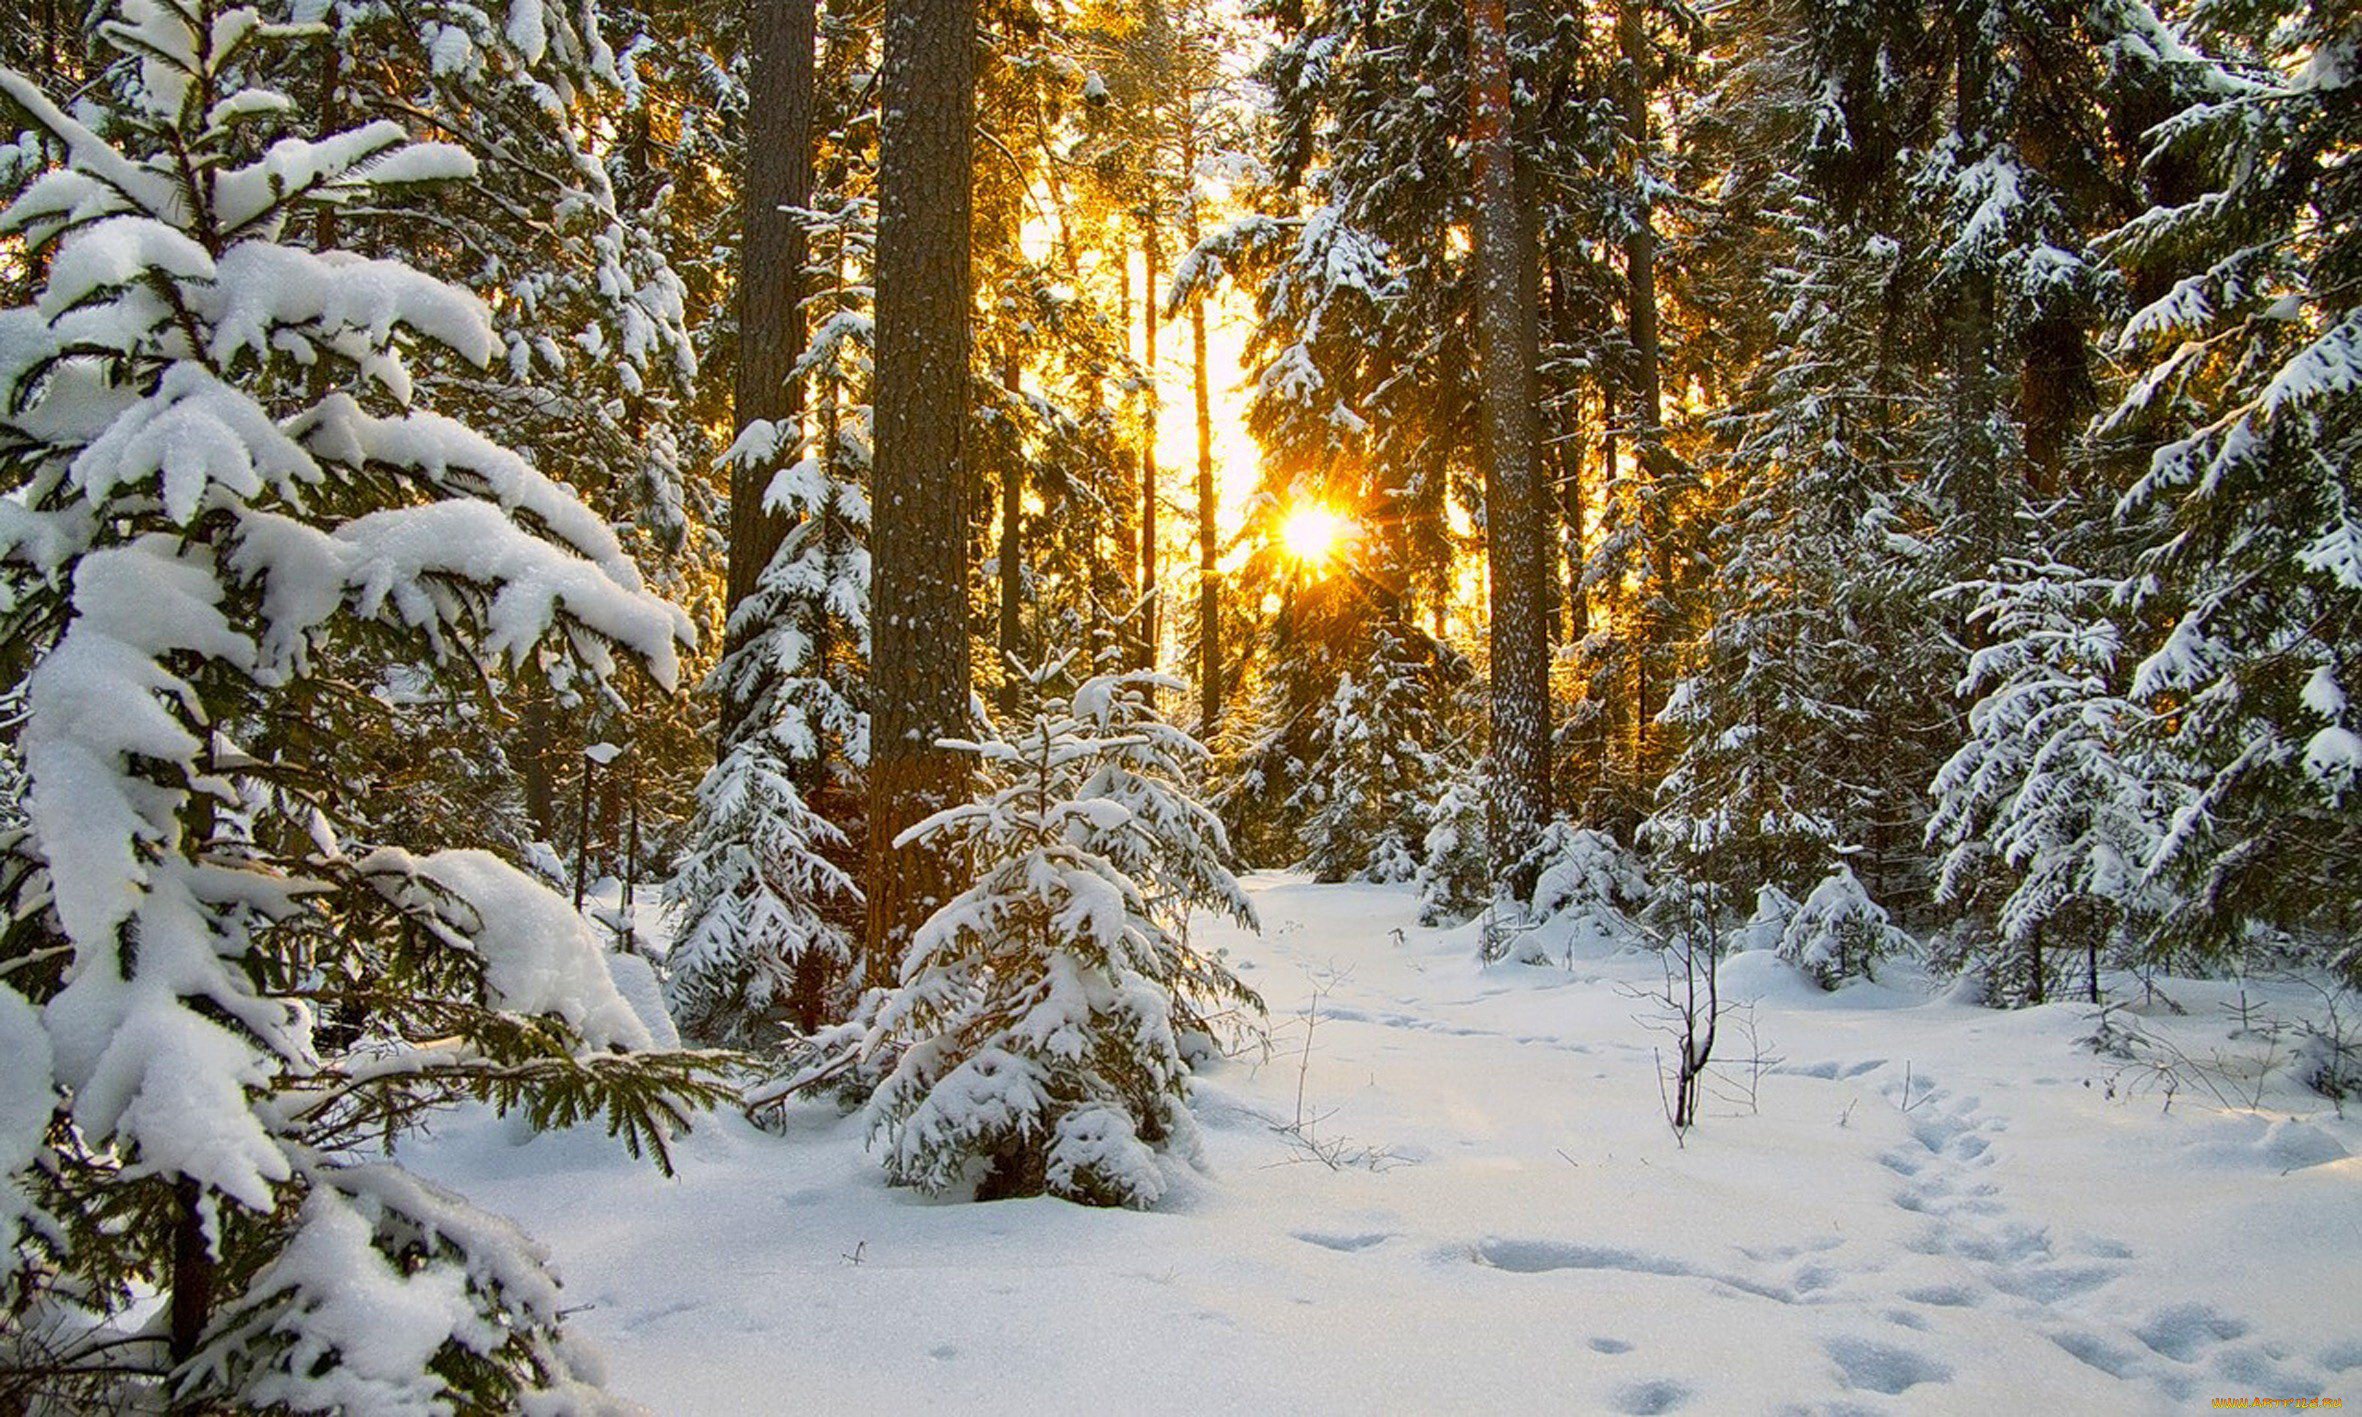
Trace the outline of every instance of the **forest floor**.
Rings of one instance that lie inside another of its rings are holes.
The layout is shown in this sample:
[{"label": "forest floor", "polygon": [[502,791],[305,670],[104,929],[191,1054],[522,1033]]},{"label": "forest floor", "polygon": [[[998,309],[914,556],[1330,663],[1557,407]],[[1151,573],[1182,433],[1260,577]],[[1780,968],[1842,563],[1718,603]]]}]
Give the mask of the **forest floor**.
[{"label": "forest floor", "polygon": [[[780,1411],[1231,1412],[2174,1412],[2212,1409],[2214,1398],[2361,1398],[2362,1125],[2288,1081],[2285,1043],[2240,1027],[2233,985],[2165,980],[2136,1023],[2159,1038],[2172,1072],[2084,1048],[2096,1010],[2073,1003],[2005,1013],[1956,1003],[1907,968],[1825,995],[1761,952],[1725,962],[1724,993],[1755,1007],[1724,1022],[1705,1120],[1679,1145],[1661,1113],[1654,1010],[1631,993],[1663,983],[1656,957],[1634,952],[1480,967],[1474,928],[1420,929],[1408,889],[1325,885],[1267,873],[1250,878],[1265,933],[1228,939],[1237,966],[1270,1004],[1272,1047],[1212,1068],[1197,1092],[1206,1152],[1154,1213],[1099,1212],[1049,1200],[957,1205],[887,1188],[864,1153],[861,1121],[812,1104],[774,1134],[719,1116],[680,1143],[676,1179],[630,1161],[595,1129],[535,1138],[479,1115],[450,1121],[411,1158],[546,1240],[618,1391],[664,1414]],[[2248,994],[2285,1017],[2301,998],[2265,989]]]}]

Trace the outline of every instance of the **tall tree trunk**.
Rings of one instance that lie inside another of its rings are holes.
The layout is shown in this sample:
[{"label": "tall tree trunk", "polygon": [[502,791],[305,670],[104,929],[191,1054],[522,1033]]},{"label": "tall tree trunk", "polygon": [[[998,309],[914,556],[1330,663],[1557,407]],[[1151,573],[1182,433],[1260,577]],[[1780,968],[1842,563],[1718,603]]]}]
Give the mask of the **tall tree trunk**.
[{"label": "tall tree trunk", "polygon": [[[324,142],[336,132],[340,121],[339,94],[341,83],[341,62],[347,37],[331,25],[322,34],[318,76],[319,90],[315,112],[314,137]],[[322,202],[314,215],[314,250],[325,251],[336,249],[339,241],[336,205]],[[325,361],[316,379],[325,377]]]},{"label": "tall tree trunk", "polygon": [[[790,456],[803,399],[792,371],[805,343],[801,303],[806,241],[801,223],[780,208],[809,205],[812,184],[815,35],[814,0],[744,0],[750,63],[745,136],[743,223],[736,298],[740,348],[734,388],[733,422],[740,432],[759,419],[778,427],[784,454]],[[731,467],[726,613],[732,615],[751,596],[789,528],[785,516],[765,509],[764,498],[778,459]],[[718,758],[744,733],[745,705],[727,695],[719,707]],[[755,626],[743,625],[729,635],[726,650],[739,649]]]},{"label": "tall tree trunk", "polygon": [[[1587,633],[1587,612],[1582,587],[1585,554],[1584,510],[1582,480],[1585,424],[1582,387],[1578,382],[1569,387],[1565,395],[1563,425],[1550,439],[1552,454],[1545,465],[1554,477],[1564,560],[1567,644],[1579,644]],[[1566,297],[1560,263],[1554,260],[1545,263],[1547,309],[1553,333],[1560,339],[1575,332],[1575,322]]]},{"label": "tall tree trunk", "polygon": [[[814,437],[816,458],[833,487],[843,485],[845,470],[841,434],[844,394],[840,363],[830,360],[819,380]],[[838,652],[836,618],[826,606],[807,603],[804,608],[813,675],[828,677],[832,659]],[[842,748],[827,733],[815,734],[810,755],[799,767],[798,788],[809,798],[818,798],[830,783],[832,758]],[[839,511],[838,494],[832,490],[824,509],[821,542],[832,561],[850,551],[850,533]],[[839,228],[829,260],[829,317],[839,313],[846,280],[848,236]]]},{"label": "tall tree trunk", "polygon": [[[1197,463],[1196,485],[1199,551],[1198,639],[1199,643],[1200,737],[1210,738],[1219,724],[1224,702],[1217,574],[1218,533],[1205,300],[1201,290],[1190,298]],[[1185,179],[1192,183],[1185,205],[1185,238],[1193,251],[1200,237],[1198,204],[1194,186],[1197,153],[1194,129],[1185,125],[1183,149]]]},{"label": "tall tree trunk", "polygon": [[520,679],[519,731],[520,743],[517,765],[526,813],[536,837],[549,843],[558,840],[559,810],[553,760],[558,750],[557,709],[546,681],[529,674]]},{"label": "tall tree trunk", "polygon": [[1158,420],[1161,400],[1157,369],[1159,346],[1159,230],[1152,210],[1143,216],[1143,243],[1145,260],[1144,341],[1143,365],[1146,381],[1141,469],[1140,530],[1140,578],[1144,643],[1142,667],[1154,670],[1157,662],[1161,632],[1158,586],[1158,516],[1159,482],[1157,459]]},{"label": "tall tree trunk", "polygon": [[[1548,615],[1543,583],[1550,573],[1540,482],[1536,244],[1529,206],[1519,200],[1504,0],[1470,0],[1470,155],[1475,209],[1476,325],[1489,574],[1492,750],[1491,842],[1497,878],[1525,855],[1551,812],[1550,707],[1548,692]],[[1522,895],[1531,882],[1510,882]]]},{"label": "tall tree trunk", "polygon": [[[1649,548],[1656,561],[1656,595],[1644,609],[1634,650],[1636,672],[1634,749],[1636,770],[1645,773],[1642,761],[1667,676],[1654,672],[1670,632],[1668,604],[1672,589],[1668,498],[1670,470],[1663,443],[1661,350],[1656,289],[1656,245],[1652,204],[1640,184],[1632,229],[1625,243],[1629,337],[1634,350],[1631,384],[1633,453],[1645,500]],[[1650,59],[1640,0],[1625,0],[1618,12],[1618,40],[1625,71],[1622,97],[1627,140],[1633,148],[1636,175],[1645,175],[1650,153]]]},{"label": "tall tree trunk", "polygon": [[[1960,569],[1976,574],[1999,550],[2003,530],[1998,447],[1993,437],[1994,393],[1991,371],[1994,353],[1995,283],[1991,269],[1980,264],[1962,273],[1948,322],[1949,383],[1945,493],[1954,513],[1963,518],[1971,564]],[[1952,20],[1956,47],[1954,135],[1963,162],[1978,162],[1990,148],[1989,119],[1991,60],[1985,37],[1985,5],[1977,0],[1959,0]]]},{"label": "tall tree trunk", "polygon": [[[1114,552],[1107,578],[1111,603],[1123,607],[1125,614],[1117,630],[1117,641],[1125,668],[1143,667],[1145,659],[1137,615],[1139,537],[1138,523],[1141,464],[1136,450],[1128,444],[1119,444],[1114,453],[1120,461],[1112,527],[1107,528]],[[1133,283],[1129,260],[1119,261],[1119,329],[1123,332],[1125,352],[1129,354],[1133,315]]]},{"label": "tall tree trunk", "polygon": [[1562,478],[1559,490],[1564,540],[1568,643],[1577,646],[1589,635],[1588,603],[1584,582],[1588,554],[1583,477],[1585,454],[1584,430],[1578,397],[1575,426],[1561,445]]},{"label": "tall tree trunk", "polygon": [[[1016,713],[1021,679],[1018,666],[1029,662],[1021,643],[1023,550],[1021,522],[1025,467],[1021,456],[1011,458],[1002,478],[997,566],[999,596],[997,645],[1003,671],[998,702],[1003,715]],[[1016,342],[1012,339],[1003,352],[1001,382],[1012,405],[1020,398],[1021,372]]]},{"label": "tall tree trunk", "polygon": [[966,734],[970,681],[967,598],[968,484],[964,432],[968,421],[975,38],[974,0],[890,0],[886,22],[878,183],[880,212],[875,269],[875,449],[873,467],[872,697],[866,983],[885,986],[894,980],[910,936],[954,890],[954,864],[938,844],[895,845],[902,831],[965,794],[964,759],[938,742]]}]

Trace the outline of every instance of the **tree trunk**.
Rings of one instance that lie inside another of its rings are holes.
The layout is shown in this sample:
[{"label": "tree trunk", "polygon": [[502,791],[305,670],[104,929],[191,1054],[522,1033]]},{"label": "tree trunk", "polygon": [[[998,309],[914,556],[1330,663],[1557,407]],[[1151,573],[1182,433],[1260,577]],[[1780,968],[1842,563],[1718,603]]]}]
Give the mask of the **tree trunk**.
[{"label": "tree trunk", "polygon": [[1569,644],[1578,645],[1589,635],[1588,601],[1584,584],[1587,558],[1586,512],[1583,481],[1584,461],[1583,428],[1578,414],[1577,425],[1563,445],[1563,479],[1560,489],[1560,502],[1563,521]]},{"label": "tree trunk", "polygon": [[559,806],[552,758],[557,752],[557,709],[545,680],[529,673],[520,677],[519,731],[521,740],[517,766],[527,816],[536,838],[551,843],[558,841]]},{"label": "tree trunk", "polygon": [[[839,363],[830,361],[819,381],[815,426],[815,455],[832,486],[844,486],[846,470],[841,434],[844,395]],[[814,676],[828,678],[832,661],[838,652],[836,619],[827,606],[807,603],[804,610],[810,643],[809,662]],[[797,787],[810,801],[821,798],[830,782],[832,759],[841,748],[827,733],[815,734],[810,755],[798,766]],[[832,490],[823,512],[822,543],[832,561],[850,551],[850,532],[839,513],[838,494]],[[829,314],[836,314],[846,281],[847,237],[840,228],[829,263]]]},{"label": "tree trunk", "polygon": [[[806,343],[801,303],[806,240],[801,224],[780,208],[809,205],[812,184],[815,33],[814,0],[746,0],[745,18],[750,57],[744,160],[743,225],[736,294],[739,340],[732,418],[739,432],[758,419],[778,426],[785,456],[790,455],[803,400],[792,370]],[[778,458],[751,465],[733,464],[731,471],[726,613],[733,613],[754,591],[788,529],[787,519],[762,505]],[[727,752],[743,733],[745,705],[728,696],[720,706],[717,757]],[[751,625],[730,636],[725,651],[742,647]]]},{"label": "tree trunk", "polygon": [[216,1263],[205,1233],[203,1206],[204,1192],[198,1181],[184,1177],[175,1181],[175,1213],[170,1281],[168,1358],[176,1369],[196,1353],[210,1318]]},{"label": "tree trunk", "polygon": [[[1497,880],[1524,856],[1551,813],[1547,598],[1541,588],[1550,571],[1540,489],[1536,251],[1530,208],[1519,200],[1504,0],[1470,0],[1471,172],[1475,202],[1476,326],[1489,574],[1492,751],[1491,846]],[[1522,896],[1531,883],[1511,881]]]},{"label": "tree trunk", "polygon": [[1142,668],[1156,669],[1161,633],[1158,587],[1158,506],[1157,427],[1161,400],[1157,374],[1159,338],[1159,250],[1158,229],[1152,212],[1143,216],[1143,242],[1145,258],[1144,339],[1145,401],[1141,469],[1140,581],[1144,645]]},{"label": "tree trunk", "polygon": [[[1994,352],[1995,282],[1990,268],[1979,265],[1963,273],[1948,320],[1950,377],[1945,492],[1969,537],[1969,571],[1978,572],[1998,553],[2003,532],[1999,478],[1999,451],[1993,438],[1994,393],[1990,370]],[[1982,31],[1983,6],[1963,5],[1955,17],[1955,135],[1962,162],[1976,162],[1987,152],[1990,61]]]},{"label": "tree trunk", "polygon": [[[325,142],[336,132],[340,121],[339,94],[341,83],[341,58],[348,37],[331,26],[322,34],[314,131],[316,139]],[[339,241],[336,205],[322,202],[314,215],[314,249],[322,252],[337,249]],[[324,366],[316,378],[325,378]],[[323,396],[315,391],[315,398]]]},{"label": "tree trunk", "polygon": [[[1656,248],[1652,205],[1643,192],[1626,245],[1629,335],[1635,352],[1632,380],[1635,452],[1643,471],[1653,478],[1662,459],[1662,375],[1656,287]],[[1650,141],[1648,44],[1638,0],[1625,0],[1618,14],[1619,45],[1627,72],[1622,95],[1627,138],[1634,150],[1636,164],[1646,164]]]},{"label": "tree trunk", "polygon": [[[1637,208],[1632,230],[1625,243],[1629,337],[1635,352],[1630,389],[1633,400],[1632,431],[1635,472],[1642,483],[1649,544],[1656,558],[1656,594],[1643,610],[1635,640],[1634,769],[1643,775],[1649,734],[1668,676],[1653,672],[1670,632],[1668,602],[1672,589],[1666,480],[1670,471],[1663,444],[1661,348],[1656,291],[1656,248],[1652,204],[1636,183]],[[1644,176],[1650,150],[1648,45],[1639,0],[1625,0],[1618,12],[1618,42],[1626,72],[1622,95],[1627,139],[1633,148],[1636,176]]]},{"label": "tree trunk", "polygon": [[969,472],[965,460],[969,370],[975,23],[974,0],[890,0],[886,23],[878,184],[880,209],[876,264],[872,695],[866,983],[885,986],[895,979],[910,936],[954,890],[954,864],[938,844],[895,845],[901,832],[965,794],[965,760],[938,741],[966,734],[970,680],[966,596]]},{"label": "tree trunk", "polygon": [[[1001,490],[1000,529],[997,557],[999,592],[997,641],[1002,673],[998,704],[1004,716],[1017,712],[1021,674],[1018,666],[1029,662],[1022,645],[1022,504],[1024,484],[1023,457],[1013,457],[1004,472]],[[1016,344],[1013,339],[1004,352],[1001,382],[1012,405],[1020,398],[1021,372]]]},{"label": "tree trunk", "polygon": [[[1551,439],[1553,455],[1546,464],[1555,476],[1565,570],[1564,598],[1566,603],[1567,644],[1579,644],[1587,634],[1587,611],[1582,586],[1585,557],[1584,505],[1582,483],[1584,418],[1581,386],[1576,384],[1567,391],[1565,425]],[[1547,305],[1553,331],[1572,334],[1576,323],[1565,296],[1560,264],[1554,260],[1545,265]]]},{"label": "tree trunk", "polygon": [[[1139,536],[1138,527],[1140,463],[1135,450],[1125,443],[1113,449],[1119,461],[1112,519],[1107,535],[1114,551],[1106,571],[1106,593],[1112,609],[1120,605],[1125,613],[1114,627],[1123,667],[1134,668],[1144,665],[1141,636],[1136,616],[1137,605]],[[1119,261],[1119,325],[1129,354],[1133,312],[1132,275],[1128,259]]]},{"label": "tree trunk", "polygon": [[[1197,445],[1197,503],[1199,558],[1198,638],[1199,642],[1200,737],[1210,739],[1219,723],[1224,701],[1217,573],[1218,534],[1205,301],[1202,291],[1191,294],[1190,310]],[[1185,209],[1185,238],[1193,250],[1200,238],[1198,206],[1194,188],[1196,157],[1194,130],[1184,127],[1184,172],[1192,186]]]}]

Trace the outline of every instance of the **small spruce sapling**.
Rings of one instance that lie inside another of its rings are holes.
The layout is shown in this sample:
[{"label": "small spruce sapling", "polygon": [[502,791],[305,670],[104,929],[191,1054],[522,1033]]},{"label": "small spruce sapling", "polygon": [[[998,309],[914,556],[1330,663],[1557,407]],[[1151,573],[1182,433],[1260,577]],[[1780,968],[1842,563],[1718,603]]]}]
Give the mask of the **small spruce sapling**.
[{"label": "small spruce sapling", "polygon": [[1167,1184],[1157,1153],[1197,1154],[1181,1034],[1225,1006],[1260,1011],[1260,1003],[1218,958],[1191,951],[1180,931],[1186,905],[1199,902],[1252,926],[1252,910],[1221,860],[1221,830],[1173,772],[1197,769],[1204,750],[1155,716],[1147,694],[1174,682],[1143,673],[1096,677],[1061,696],[1062,657],[1027,674],[1027,718],[1010,731],[956,745],[979,760],[981,795],[912,826],[908,839],[946,838],[967,856],[975,880],[915,934],[896,989],[879,1010],[866,1047],[893,1051],[897,1061],[871,1100],[871,1124],[891,1180],[937,1193],[973,1182],[978,1200],[1045,1193],[1095,1205],[1151,1206]]},{"label": "small spruce sapling", "polygon": [[[732,649],[718,664],[706,688],[742,705],[739,732],[697,789],[697,807],[669,895],[678,930],[667,987],[668,1004],[691,1037],[743,1046],[780,1043],[787,1025],[806,1035],[847,1013],[847,981],[853,978],[861,892],[837,860],[849,851],[844,832],[812,805],[813,790],[866,761],[867,718],[830,645],[867,652],[868,556],[856,533],[868,523],[866,502],[822,460],[808,456],[779,471],[769,490],[769,505],[797,519],[752,594],[733,611]],[[742,434],[730,457],[767,463],[776,453],[777,429],[759,420]]]},{"label": "small spruce sapling", "polygon": [[1780,957],[1808,973],[1823,989],[1833,989],[1851,978],[1871,978],[1878,960],[1913,949],[1911,937],[1892,924],[1885,910],[1874,902],[1849,868],[1843,865],[1821,881],[1789,918],[1777,948]]}]

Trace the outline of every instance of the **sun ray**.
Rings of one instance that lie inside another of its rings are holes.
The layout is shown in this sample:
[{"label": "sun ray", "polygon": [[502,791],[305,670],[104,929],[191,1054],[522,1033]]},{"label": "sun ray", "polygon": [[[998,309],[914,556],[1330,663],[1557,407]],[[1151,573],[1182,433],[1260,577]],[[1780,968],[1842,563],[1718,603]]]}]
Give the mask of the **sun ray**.
[{"label": "sun ray", "polygon": [[1315,502],[1297,508],[1288,515],[1281,527],[1281,543],[1291,556],[1308,567],[1318,568],[1333,559],[1351,534],[1351,523],[1330,509]]}]

